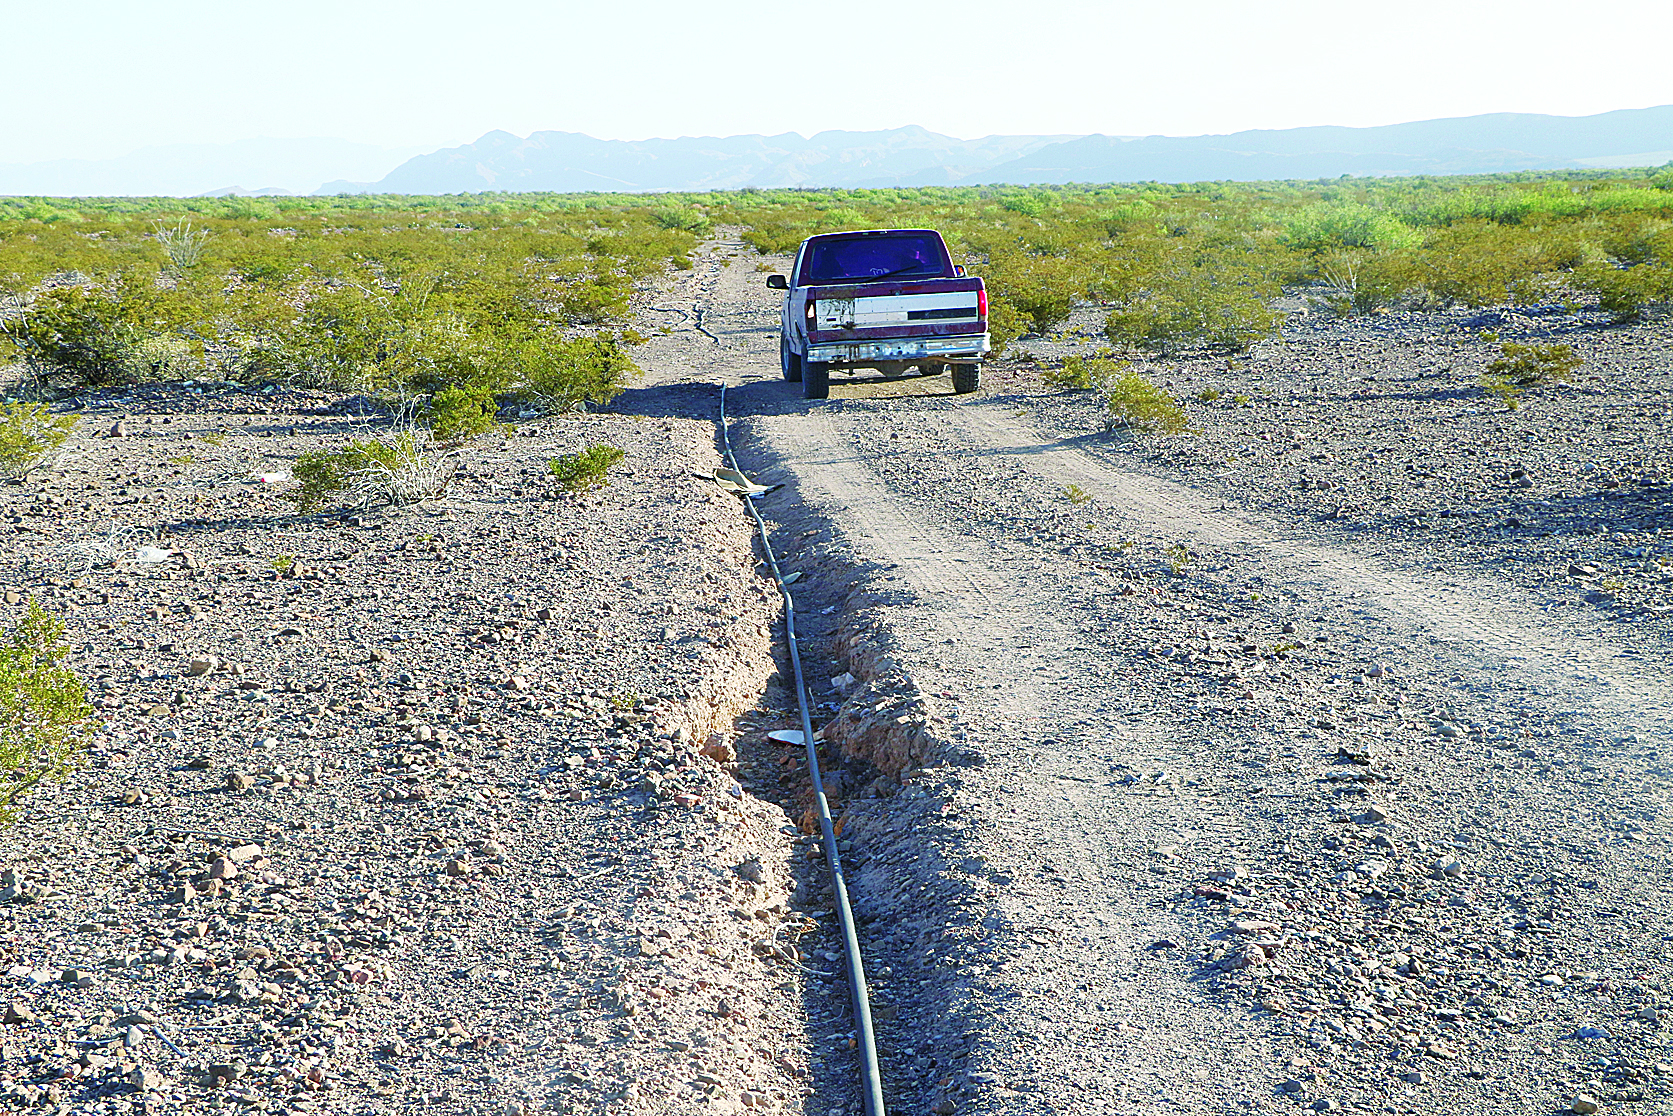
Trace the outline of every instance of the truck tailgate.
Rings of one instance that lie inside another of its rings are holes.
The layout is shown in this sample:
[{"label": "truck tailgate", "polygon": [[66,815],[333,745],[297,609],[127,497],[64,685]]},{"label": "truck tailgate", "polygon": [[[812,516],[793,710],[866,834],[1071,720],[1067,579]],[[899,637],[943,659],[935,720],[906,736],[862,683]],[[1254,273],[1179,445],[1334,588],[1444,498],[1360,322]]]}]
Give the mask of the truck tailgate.
[{"label": "truck tailgate", "polygon": [[816,305],[810,340],[822,341],[851,340],[879,337],[935,336],[980,331],[979,301],[980,279],[949,279],[905,284],[873,284],[837,287],[818,287],[809,293]]}]

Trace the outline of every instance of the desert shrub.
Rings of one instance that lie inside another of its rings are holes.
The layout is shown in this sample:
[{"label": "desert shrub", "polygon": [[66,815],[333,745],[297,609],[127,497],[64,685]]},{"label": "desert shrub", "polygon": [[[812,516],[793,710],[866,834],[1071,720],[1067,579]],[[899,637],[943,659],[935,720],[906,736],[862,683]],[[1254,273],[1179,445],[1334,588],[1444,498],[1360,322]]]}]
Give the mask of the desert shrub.
[{"label": "desert shrub", "polygon": [[1562,246],[1539,229],[1522,227],[1507,229],[1488,222],[1472,221],[1456,224],[1435,233],[1420,258],[1416,273],[1420,285],[1440,301],[1474,307],[1498,305],[1508,302],[1535,303],[1550,298],[1560,281],[1557,274],[1566,255]]},{"label": "desert shrub", "polygon": [[1121,235],[1134,225],[1143,222],[1154,222],[1158,209],[1147,200],[1140,198],[1117,205],[1101,215],[1107,234],[1113,237]]},{"label": "desert shrub", "polygon": [[1487,374],[1519,388],[1539,387],[1572,380],[1574,372],[1586,363],[1567,343],[1529,344],[1506,342],[1500,346],[1500,356],[1487,365]]},{"label": "desert shrub", "polygon": [[1284,238],[1291,246],[1313,252],[1337,248],[1395,249],[1416,247],[1422,243],[1421,233],[1402,222],[1395,214],[1363,204],[1348,202],[1327,202],[1304,207],[1286,220]]},{"label": "desert shrub", "polygon": [[201,263],[209,231],[205,228],[195,227],[189,219],[183,217],[171,226],[160,220],[153,223],[154,236],[169,262],[170,269],[177,274],[181,274]]},{"label": "desert shrub", "polygon": [[1276,331],[1283,317],[1269,302],[1277,293],[1275,285],[1259,276],[1211,266],[1190,266],[1159,275],[1153,284],[1107,315],[1105,332],[1113,343],[1169,352],[1188,345],[1202,345],[1232,351],[1241,350]]},{"label": "desert shrub", "polygon": [[596,324],[622,317],[628,309],[631,287],[608,278],[594,278],[566,286],[558,297],[559,304],[570,319],[579,323]]},{"label": "desert shrub", "polygon": [[1077,298],[1085,293],[1085,277],[1071,260],[1009,252],[993,256],[986,270],[986,280],[993,297],[990,301],[990,330],[993,317],[993,302],[1001,301],[1016,312],[1024,323],[1024,333],[1041,337],[1067,321]]},{"label": "desert shrub", "polygon": [[549,471],[567,492],[581,493],[607,484],[607,470],[625,458],[624,451],[612,445],[600,443],[574,454],[561,455],[549,461]]},{"label": "desert shrub", "polygon": [[498,426],[497,418],[499,406],[493,386],[484,384],[471,386],[450,385],[434,393],[428,402],[426,416],[433,434],[438,440],[449,441],[471,438],[489,431]]},{"label": "desert shrub", "polygon": [[1038,218],[1057,206],[1057,197],[1052,191],[1040,189],[1032,189],[1026,191],[1007,194],[1001,198],[999,204],[1002,209],[1025,216]]},{"label": "desert shrub", "polygon": [[[1339,314],[1366,313],[1392,305],[1422,290],[1421,278],[1413,264],[1412,253],[1404,251],[1373,252],[1351,249],[1320,252],[1315,259],[1316,277],[1326,285],[1322,301]],[[1420,301],[1426,301],[1429,297],[1425,291]]]},{"label": "desert shrub", "polygon": [[68,650],[63,639],[63,623],[31,600],[24,618],[0,640],[0,818],[11,818],[22,798],[45,779],[64,775],[84,752],[86,727],[93,715],[84,681],[62,662]]},{"label": "desert shrub", "polygon": [[46,368],[69,373],[80,382],[96,386],[120,380],[136,341],[140,340],[139,316],[120,298],[78,287],[64,287],[45,292],[24,314],[0,324],[0,329],[26,356]]},{"label": "desert shrub", "polygon": [[662,228],[689,232],[695,236],[705,236],[712,230],[712,223],[706,214],[693,207],[675,204],[656,207],[651,212],[652,219]]},{"label": "desert shrub", "polygon": [[339,450],[308,451],[297,458],[291,471],[297,487],[285,495],[303,512],[315,511],[340,494],[359,507],[382,503],[400,507],[444,494],[456,469],[452,456],[437,453],[421,431],[407,428],[379,438],[353,442]]},{"label": "desert shrub", "polygon": [[639,369],[619,344],[612,338],[592,336],[564,340],[542,336],[528,339],[512,348],[508,355],[515,370],[519,393],[528,401],[550,411],[569,411],[587,404],[603,405],[621,393]]},{"label": "desert shrub", "polygon": [[516,387],[516,368],[503,352],[542,337],[552,344],[589,332],[618,335],[636,282],[685,258],[707,219],[693,199],[523,197],[303,201],[234,205],[211,199],[77,201],[87,219],[80,228],[42,221],[37,210],[0,201],[0,287],[25,300],[26,313],[9,315],[0,327],[40,374],[89,385],[205,374],[227,379],[277,378],[403,396],[486,381],[506,392]]},{"label": "desert shrub", "polygon": [[1029,319],[1002,297],[990,296],[988,323],[992,356],[1002,355],[1010,345],[1029,330]]},{"label": "desert shrub", "polygon": [[1141,432],[1173,435],[1185,432],[1189,426],[1186,415],[1177,402],[1165,392],[1153,385],[1133,369],[1108,361],[1110,373],[1122,370],[1101,387],[1105,413],[1104,426],[1107,431],[1124,428]]},{"label": "desert shrub", "polygon": [[1600,307],[1613,315],[1617,321],[1630,321],[1639,317],[1645,308],[1653,304],[1673,301],[1673,253],[1669,253],[1668,262],[1641,263],[1635,266],[1620,266],[1612,261],[1602,260],[1589,262],[1576,269],[1570,281],[1577,289],[1591,293],[1597,297]]},{"label": "desert shrub", "polygon": [[1066,357],[1059,368],[1048,368],[1041,372],[1042,380],[1052,386],[1072,390],[1088,390],[1098,387],[1101,382],[1110,380],[1121,369],[1127,367],[1126,363],[1113,360],[1114,354],[1108,349],[1096,352],[1089,357],[1073,355]]},{"label": "desert shrub", "polygon": [[64,443],[78,421],[74,415],[54,415],[44,403],[11,402],[0,406],[0,474],[9,477],[24,476]]}]

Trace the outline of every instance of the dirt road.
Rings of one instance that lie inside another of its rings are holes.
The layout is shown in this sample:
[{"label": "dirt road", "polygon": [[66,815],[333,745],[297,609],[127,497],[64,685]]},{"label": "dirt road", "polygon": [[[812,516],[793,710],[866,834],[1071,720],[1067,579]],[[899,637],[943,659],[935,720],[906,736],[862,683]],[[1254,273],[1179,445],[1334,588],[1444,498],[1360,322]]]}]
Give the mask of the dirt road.
[{"label": "dirt road", "polygon": [[890,1095],[902,1112],[1187,1111],[1553,1112],[1589,1095],[1607,1110],[1638,1099],[1667,1104],[1668,889],[1665,750],[1673,704],[1666,637],[1593,611],[1552,613],[1490,557],[1407,547],[1396,555],[1332,526],[1281,518],[1139,462],[1119,440],[1068,433],[1004,372],[981,396],[955,399],[943,378],[836,387],[830,403],[804,404],[777,376],[776,306],[749,257],[706,258],[663,305],[702,309],[648,348],[649,396],[682,380],[726,381],[747,470],[788,487],[766,501],[815,608],[833,609],[830,675],[848,667],[870,684],[859,698],[816,686],[849,719],[904,709],[941,753],[895,772],[883,747],[847,809],[870,960],[881,989]]}]

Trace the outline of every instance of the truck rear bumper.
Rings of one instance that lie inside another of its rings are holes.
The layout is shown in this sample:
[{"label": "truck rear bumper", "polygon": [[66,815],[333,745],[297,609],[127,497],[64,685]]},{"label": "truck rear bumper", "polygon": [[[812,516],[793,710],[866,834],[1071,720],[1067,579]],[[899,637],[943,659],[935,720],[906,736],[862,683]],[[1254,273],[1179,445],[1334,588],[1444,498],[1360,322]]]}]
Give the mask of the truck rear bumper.
[{"label": "truck rear bumper", "polygon": [[804,359],[824,363],[865,363],[871,361],[908,361],[928,359],[955,361],[978,361],[990,350],[990,339],[987,333],[948,337],[923,337],[854,342],[815,344],[809,347]]}]

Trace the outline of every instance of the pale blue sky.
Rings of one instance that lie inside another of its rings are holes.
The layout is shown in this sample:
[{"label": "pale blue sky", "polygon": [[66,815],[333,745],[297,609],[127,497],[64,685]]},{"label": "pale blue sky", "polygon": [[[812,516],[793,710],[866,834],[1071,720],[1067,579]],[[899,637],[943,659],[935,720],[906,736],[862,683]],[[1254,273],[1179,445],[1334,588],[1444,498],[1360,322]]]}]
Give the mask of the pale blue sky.
[{"label": "pale blue sky", "polygon": [[244,0],[0,0],[8,47],[0,71],[0,93],[10,108],[0,132],[0,162],[111,157],[148,144],[328,135],[390,146],[457,144],[489,131],[568,130],[609,138],[880,128],[915,123],[962,138],[994,133],[1191,134],[1324,123],[1364,125],[1506,110],[1572,115],[1673,103],[1673,76],[1664,48],[1673,38],[1673,3],[1620,0],[1597,9],[1566,2],[1483,3],[1476,0],[1408,0],[1400,5],[1308,0],[1082,3],[1059,0],[855,0],[809,3],[798,0],[593,2],[290,0],[282,4]]}]

